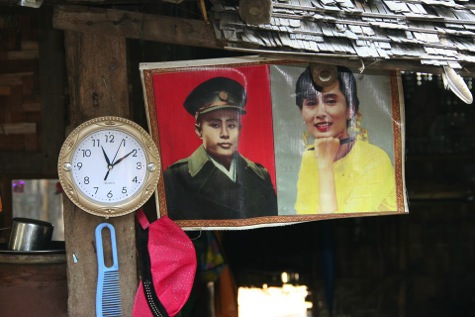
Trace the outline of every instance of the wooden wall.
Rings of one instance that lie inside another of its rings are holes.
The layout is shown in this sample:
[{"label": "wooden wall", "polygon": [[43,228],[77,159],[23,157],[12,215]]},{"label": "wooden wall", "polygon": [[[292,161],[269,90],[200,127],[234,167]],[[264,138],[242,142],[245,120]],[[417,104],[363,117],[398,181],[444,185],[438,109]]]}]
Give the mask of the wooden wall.
[{"label": "wooden wall", "polygon": [[[301,272],[301,282],[310,282],[315,300],[315,316],[329,316],[326,288],[333,275],[333,300],[336,316],[469,316],[474,314],[475,301],[471,295],[475,289],[475,251],[473,183],[474,160],[473,125],[474,114],[471,106],[460,104],[448,93],[443,92],[437,81],[417,85],[417,77],[405,83],[406,98],[407,142],[408,149],[406,175],[410,200],[410,214],[403,216],[360,218],[294,225],[287,227],[225,233],[225,251],[241,285],[261,285],[266,279],[269,284],[283,270]],[[17,38],[11,43],[6,37],[0,37],[0,123],[33,123],[37,133],[33,135],[23,128],[22,133],[14,136],[20,140],[9,145],[9,139],[0,145],[0,173],[4,206],[8,206],[8,190],[10,177],[56,177],[57,152],[65,136],[66,125],[70,125],[70,118],[74,118],[74,124],[91,116],[76,107],[73,114],[66,110],[70,100],[79,103],[79,95],[69,98],[65,71],[63,32],[51,28],[51,9],[46,7],[40,16],[36,10],[15,10],[13,15],[22,15],[22,27],[38,27],[37,32],[13,32]],[[145,123],[137,63],[164,60],[230,56],[229,52],[135,40],[129,40],[127,44],[129,69],[128,76],[133,117],[141,124]],[[23,57],[22,62],[4,62],[11,52],[33,51],[37,53],[14,53]],[[7,212],[0,213],[0,226],[4,226],[12,215]],[[334,266],[324,266],[329,250],[334,257]],[[0,11],[0,20],[11,14],[9,7]],[[68,205],[72,217],[81,212]],[[70,40],[79,40],[78,34],[69,33]],[[84,306],[78,306],[76,311],[80,314]],[[76,305],[79,297],[75,297],[71,302]],[[28,138],[35,139],[30,143],[23,140]],[[86,275],[84,267],[77,270]],[[22,93],[12,95],[13,90]]]},{"label": "wooden wall", "polygon": [[[0,7],[0,183],[5,211],[0,219],[0,227],[7,227],[11,220],[11,179],[16,178],[57,178],[56,166],[59,150],[64,138],[66,119],[65,115],[68,96],[65,75],[64,50],[62,32],[52,28],[52,8],[37,10],[18,7]],[[0,231],[0,242],[5,242],[9,235],[4,231]]]},{"label": "wooden wall", "polygon": [[2,15],[0,19],[0,31],[3,35],[0,39],[0,122],[1,126],[0,139],[0,148],[4,151],[41,151],[41,110],[39,88],[39,48],[37,19],[31,16],[23,15]]},{"label": "wooden wall", "polygon": [[37,173],[54,175],[56,165],[50,163],[52,157],[56,156],[61,140],[54,136],[59,132],[64,131],[64,108],[67,95],[65,88],[65,79],[64,52],[62,46],[61,32],[53,30],[51,26],[51,10],[42,10],[42,15],[38,15],[35,11],[18,8],[7,10],[0,8],[0,149],[3,153],[8,152],[9,157],[4,155],[4,165],[2,170],[9,172],[9,163],[15,154],[27,152],[33,155],[42,152],[41,159],[35,164],[26,164],[22,166],[15,161],[14,173],[33,174]]}]

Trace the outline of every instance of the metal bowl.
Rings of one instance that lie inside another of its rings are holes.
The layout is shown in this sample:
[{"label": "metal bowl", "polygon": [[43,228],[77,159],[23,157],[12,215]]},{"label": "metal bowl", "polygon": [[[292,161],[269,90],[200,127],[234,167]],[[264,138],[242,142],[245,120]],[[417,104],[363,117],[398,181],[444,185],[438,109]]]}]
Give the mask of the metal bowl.
[{"label": "metal bowl", "polygon": [[14,218],[8,247],[9,250],[18,251],[27,251],[44,250],[48,248],[51,241],[54,227],[51,223],[34,219],[22,218]]}]

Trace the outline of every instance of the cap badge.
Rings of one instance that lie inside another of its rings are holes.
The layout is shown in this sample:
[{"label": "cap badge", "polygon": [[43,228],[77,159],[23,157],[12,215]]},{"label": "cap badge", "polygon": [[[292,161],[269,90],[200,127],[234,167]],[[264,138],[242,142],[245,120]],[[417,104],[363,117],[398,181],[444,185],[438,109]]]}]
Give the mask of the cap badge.
[{"label": "cap badge", "polygon": [[219,99],[222,101],[228,101],[229,97],[228,93],[225,91],[220,91],[218,94]]}]

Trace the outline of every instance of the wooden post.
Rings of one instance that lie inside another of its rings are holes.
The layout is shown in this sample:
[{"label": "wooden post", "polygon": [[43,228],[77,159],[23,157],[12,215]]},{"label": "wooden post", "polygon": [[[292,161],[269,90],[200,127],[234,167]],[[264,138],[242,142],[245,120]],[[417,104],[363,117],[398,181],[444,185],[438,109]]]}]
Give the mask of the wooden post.
[{"label": "wooden post", "polygon": [[62,49],[63,41],[63,31],[52,29],[52,8],[48,7],[44,7],[38,17],[41,30],[39,37],[39,81],[41,84],[41,112],[42,116],[41,127],[43,163],[43,175],[53,175],[57,178],[57,159],[62,142],[61,136],[65,130],[66,122],[64,122],[65,106],[65,86],[66,88],[65,77],[64,50]]},{"label": "wooden post", "polygon": [[[126,38],[104,35],[97,33],[82,33],[66,31],[65,35],[66,59],[70,97],[70,102],[69,112],[71,121],[68,131],[72,131],[75,127],[87,120],[104,115],[113,115],[128,118],[130,114],[126,60]],[[78,208],[64,195],[63,201],[64,207],[64,220],[68,276],[68,317],[76,317],[95,316],[95,303],[97,276],[97,262],[94,232],[97,225],[106,221],[114,225],[116,231],[119,263],[121,293],[123,316],[131,316],[134,298],[138,283],[136,257],[135,223],[134,214],[113,218],[107,220],[90,214]]]}]

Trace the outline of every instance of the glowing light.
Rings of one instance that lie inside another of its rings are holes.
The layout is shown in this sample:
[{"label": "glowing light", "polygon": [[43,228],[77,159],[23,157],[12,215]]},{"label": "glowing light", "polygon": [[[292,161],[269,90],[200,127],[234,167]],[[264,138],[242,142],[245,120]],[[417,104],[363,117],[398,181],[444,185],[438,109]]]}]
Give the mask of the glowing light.
[{"label": "glowing light", "polygon": [[307,287],[303,285],[297,286],[285,284],[281,287],[269,287],[265,285],[261,288],[248,288],[240,287],[238,291],[239,317],[253,317],[257,316],[276,317],[307,317],[307,310],[312,308],[312,303],[304,301],[308,294]]}]

